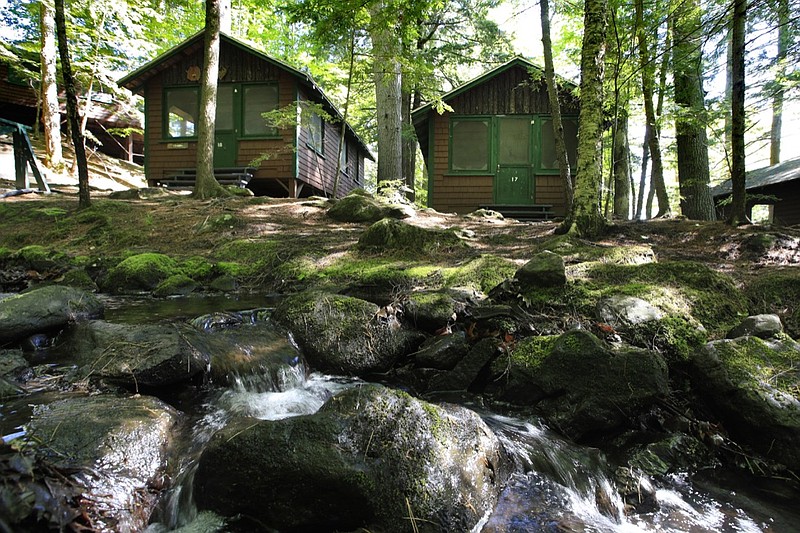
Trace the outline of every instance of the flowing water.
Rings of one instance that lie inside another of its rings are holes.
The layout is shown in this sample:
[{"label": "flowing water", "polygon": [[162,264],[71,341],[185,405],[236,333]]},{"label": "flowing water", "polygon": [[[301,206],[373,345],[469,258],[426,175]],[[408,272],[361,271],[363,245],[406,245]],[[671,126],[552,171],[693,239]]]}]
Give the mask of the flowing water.
[{"label": "flowing water", "polygon": [[[485,517],[472,531],[485,533],[550,531],[597,532],[779,532],[800,530],[800,514],[791,508],[747,493],[752,487],[735,485],[736,481],[675,475],[656,481],[645,478],[638,479],[641,489],[655,500],[648,513],[628,514],[609,474],[612,470],[601,451],[567,442],[537,420],[525,420],[484,412],[483,417],[509,452],[515,469],[493,513]],[[356,384],[358,380],[307,372],[299,355],[277,369],[262,370],[257,365],[245,373],[233,373],[224,384],[205,391],[188,405],[179,405],[189,416],[183,438],[179,440],[178,465],[172,473],[173,487],[164,497],[148,533],[160,533],[168,531],[203,532],[225,531],[224,520],[212,513],[198,511],[193,504],[192,481],[200,453],[210,438],[234,416],[244,415],[264,420],[274,420],[315,413],[332,395]],[[111,301],[107,320],[134,323],[189,319],[206,312],[268,306],[274,299],[259,297],[241,298]]]}]

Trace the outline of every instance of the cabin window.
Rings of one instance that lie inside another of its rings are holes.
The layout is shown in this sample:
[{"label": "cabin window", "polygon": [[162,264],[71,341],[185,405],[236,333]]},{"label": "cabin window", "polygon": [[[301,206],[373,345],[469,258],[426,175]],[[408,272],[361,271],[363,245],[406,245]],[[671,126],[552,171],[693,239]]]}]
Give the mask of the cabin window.
[{"label": "cabin window", "polygon": [[308,135],[307,140],[307,145],[319,154],[324,154],[324,130],[322,117],[318,113],[311,111],[307,116],[306,130]]},{"label": "cabin window", "polygon": [[273,83],[271,84],[263,84],[247,85],[243,86],[243,132],[244,136],[277,136],[278,132],[276,128],[268,125],[261,114],[277,109],[279,104],[278,95],[278,85]]},{"label": "cabin window", "polygon": [[[539,166],[541,170],[558,170],[559,168],[556,151],[554,132],[551,118],[545,118],[541,120],[540,164]],[[576,169],[577,157],[577,144],[578,122],[577,118],[563,117],[562,122],[568,158],[571,169]]]},{"label": "cabin window", "polygon": [[490,171],[491,141],[491,122],[489,118],[455,118],[451,120],[450,143],[450,162],[452,171],[479,171],[486,172]]},{"label": "cabin window", "polygon": [[167,89],[165,95],[166,125],[166,133],[168,138],[183,138],[194,137],[198,134],[196,130],[199,114],[199,107],[198,103],[199,99],[198,88],[194,87],[177,88]]},{"label": "cabin window", "polygon": [[345,174],[345,175],[349,175],[348,160],[348,153],[347,144],[345,143],[341,148],[339,155],[339,165],[341,172]]}]

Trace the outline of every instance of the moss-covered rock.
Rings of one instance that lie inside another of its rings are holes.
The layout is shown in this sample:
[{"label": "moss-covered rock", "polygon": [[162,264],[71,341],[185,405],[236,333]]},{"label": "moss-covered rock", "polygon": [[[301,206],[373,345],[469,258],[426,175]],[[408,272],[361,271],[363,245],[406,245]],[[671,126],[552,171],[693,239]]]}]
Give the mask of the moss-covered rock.
[{"label": "moss-covered rock", "polygon": [[185,296],[193,292],[198,288],[198,284],[192,279],[184,274],[175,274],[160,283],[153,291],[153,295],[158,297],[175,296]]},{"label": "moss-covered rock", "polygon": [[736,338],[744,336],[754,336],[765,339],[775,337],[783,333],[783,326],[779,316],[774,314],[762,314],[758,315],[749,316],[727,334],[726,338]]},{"label": "moss-covered rock", "polygon": [[306,291],[284,299],[275,310],[273,318],[290,331],[303,351],[311,368],[324,371],[352,375],[362,375],[389,370],[401,356],[413,352],[423,339],[421,335],[402,327],[394,315],[369,302],[357,298],[322,292]]},{"label": "moss-covered rock", "polygon": [[85,268],[73,268],[65,273],[62,278],[57,281],[61,284],[79,288],[91,291],[96,291],[98,287]]},{"label": "moss-covered rock", "polygon": [[105,277],[100,280],[102,290],[115,294],[146,292],[152,291],[162,282],[171,276],[181,273],[175,260],[163,254],[153,253],[144,253],[131,256],[121,262],[109,270]]},{"label": "moss-covered rock", "polygon": [[62,269],[66,267],[69,261],[68,257],[64,253],[38,245],[31,245],[20,249],[13,254],[13,259],[24,268],[35,270],[41,272]]},{"label": "moss-covered rock", "polygon": [[328,211],[328,216],[340,222],[377,222],[388,215],[388,208],[367,194],[359,193],[355,194],[351,193],[333,204]]},{"label": "moss-covered rock", "polygon": [[390,218],[385,218],[370,226],[359,239],[357,247],[361,250],[391,252],[402,252],[414,254],[430,254],[464,247],[467,245],[451,230],[436,230],[423,228]]},{"label": "moss-covered rock", "polygon": [[317,414],[276,421],[237,420],[215,435],[200,458],[194,489],[199,506],[229,516],[246,513],[265,527],[278,530],[348,531],[362,528],[389,533],[411,531],[407,518],[415,521],[415,532],[469,531],[494,504],[509,472],[500,442],[476,413],[453,405],[441,407],[417,400],[407,394],[376,385],[363,385],[338,394],[328,401]]},{"label": "moss-covered rock", "polygon": [[766,341],[756,337],[741,337],[736,339],[727,339],[707,343],[706,349],[695,354],[691,361],[694,369],[694,381],[697,392],[723,421],[725,427],[734,438],[746,443],[775,461],[784,464],[795,471],[800,470],[800,449],[797,445],[800,440],[800,344],[786,337],[779,340]]},{"label": "moss-covered rock", "polygon": [[788,269],[770,272],[766,271],[759,272],[758,276],[745,282],[744,292],[750,304],[750,312],[757,314],[776,314],[782,319],[787,334],[796,339],[800,339],[800,270],[795,267]]},{"label": "moss-covered rock", "polygon": [[486,293],[507,279],[513,276],[519,265],[509,260],[490,254],[484,254],[461,265],[442,269],[445,287],[466,287]]},{"label": "moss-covered rock", "polygon": [[78,320],[102,316],[104,306],[98,298],[90,293],[73,287],[53,285],[39,288],[0,301],[0,345],[21,340],[33,334],[52,332]]},{"label": "moss-covered rock", "polygon": [[409,294],[403,305],[404,319],[411,322],[417,328],[430,333],[434,333],[449,324],[455,322],[457,312],[464,308],[447,292],[416,291]]},{"label": "moss-covered rock", "polygon": [[456,332],[451,334],[432,337],[428,339],[420,346],[420,350],[414,354],[414,360],[416,365],[420,367],[437,369],[442,370],[449,370],[455,367],[458,362],[466,355],[469,350],[469,346],[464,332]]},{"label": "moss-covered rock", "polygon": [[537,254],[521,267],[515,274],[515,279],[520,283],[522,291],[534,290],[540,287],[556,287],[565,285],[567,281],[564,262],[562,257],[552,252],[547,251]]}]

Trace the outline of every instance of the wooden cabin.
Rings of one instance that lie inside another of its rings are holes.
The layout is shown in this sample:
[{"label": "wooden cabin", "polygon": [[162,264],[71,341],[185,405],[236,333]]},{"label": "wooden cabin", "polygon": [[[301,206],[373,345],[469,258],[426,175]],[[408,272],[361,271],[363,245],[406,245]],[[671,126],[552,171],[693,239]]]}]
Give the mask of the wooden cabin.
[{"label": "wooden cabin", "polygon": [[[249,187],[255,194],[279,197],[300,197],[332,194],[336,178],[342,117],[310,75],[270,56],[232,37],[221,34],[220,65],[217,102],[214,163],[217,178],[221,183],[232,182]],[[118,81],[120,85],[145,98],[145,171],[149,184],[179,187],[193,185],[196,156],[200,79],[203,57],[203,36],[202,31]],[[364,183],[364,159],[374,159],[367,147],[348,124],[345,129],[345,149],[342,153],[336,193],[343,195]],[[269,125],[261,114],[277,109],[291,110],[291,115],[301,117],[297,124],[278,128]],[[307,107],[308,102],[317,104],[336,120],[326,121],[316,112],[320,107]]]},{"label": "wooden cabin", "polygon": [[[550,105],[542,70],[524,58],[516,58],[443,95],[441,101],[451,109],[440,113],[435,104],[428,104],[413,111],[412,118],[428,173],[428,206],[440,211],[466,213],[484,206],[519,218],[549,218],[565,215],[564,191],[556,160]],[[561,112],[570,164],[574,170],[577,156],[577,142],[579,102],[574,93],[575,85],[561,80]]]},{"label": "wooden cabin", "polygon": [[[757,205],[768,206],[769,213],[768,222],[784,226],[800,225],[800,158],[795,158],[778,164],[750,171],[746,175],[746,211],[748,218],[752,219],[753,208]],[[727,219],[730,213],[730,204],[729,200],[732,192],[731,180],[727,180],[712,189],[711,193],[717,208],[717,215],[719,219]]]},{"label": "wooden cabin", "polygon": [[[92,100],[86,126],[96,141],[90,140],[88,146],[110,156],[141,164],[143,161],[143,136],[136,130],[141,129],[141,119],[137,111],[125,108],[108,92],[97,91],[92,94]],[[0,57],[0,118],[27,125],[32,127],[38,116],[38,88],[30,81],[38,78],[38,72],[29,72],[7,59]],[[62,116],[62,134],[66,135],[66,118],[65,101],[62,93],[60,97],[60,108]],[[123,130],[128,131],[124,136],[117,133]]]}]

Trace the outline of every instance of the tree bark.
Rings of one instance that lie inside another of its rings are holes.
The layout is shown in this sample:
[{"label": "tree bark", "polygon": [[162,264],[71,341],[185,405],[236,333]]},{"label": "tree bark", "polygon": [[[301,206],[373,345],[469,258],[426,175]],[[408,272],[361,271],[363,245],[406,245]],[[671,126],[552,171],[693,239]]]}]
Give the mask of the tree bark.
[{"label": "tree bark", "polygon": [[402,121],[403,125],[402,134],[402,173],[405,182],[405,186],[410,190],[406,192],[406,196],[412,203],[415,199],[415,172],[417,143],[411,118],[411,112],[414,107],[415,90],[404,90],[402,92]]},{"label": "tree bark", "polygon": [[601,235],[606,230],[606,221],[603,217],[600,208],[600,186],[602,179],[603,88],[604,76],[604,59],[606,44],[606,28],[607,0],[585,0],[584,29],[581,58],[581,80],[580,84],[581,104],[579,119],[577,176],[574,194],[572,225],[571,230],[582,236],[591,238]]},{"label": "tree bark", "polygon": [[732,55],[731,70],[732,74],[731,115],[732,142],[731,151],[731,170],[732,196],[731,213],[728,221],[732,226],[748,223],[746,208],[746,192],[745,125],[745,39],[747,12],[747,0],[732,0],[733,4],[732,39]]},{"label": "tree bark", "polygon": [[673,62],[675,94],[675,101],[677,109],[676,122],[676,141],[678,176],[680,193],[680,203],[682,214],[690,219],[701,220],[715,220],[713,201],[709,187],[710,178],[703,81],[703,74],[701,9],[699,0],[678,0],[674,5],[674,22],[672,26],[674,35]]},{"label": "tree bark", "polygon": [[574,189],[565,141],[558,94],[558,87],[556,83],[552,52],[549,6],[549,0],[540,0],[540,10],[545,70],[545,76],[548,92],[557,159],[559,166],[560,178],[564,188],[564,198],[567,217],[565,221],[565,227],[570,225],[574,193]]},{"label": "tree bark", "polygon": [[398,13],[387,13],[388,8],[384,0],[378,0],[370,6],[371,21],[369,31],[372,42],[373,62],[373,80],[375,85],[378,159],[377,168],[377,180],[380,188],[382,182],[402,180],[402,135],[401,86],[400,41],[393,32],[389,22],[398,17]]},{"label": "tree bark", "polygon": [[88,178],[88,168],[83,135],[80,129],[78,115],[78,106],[76,90],[69,53],[65,19],[64,0],[55,0],[55,20],[59,52],[62,68],[62,75],[65,87],[67,116],[74,148],[78,172],[79,202],[79,208],[88,208],[91,204]]},{"label": "tree bark", "polygon": [[657,124],[653,99],[654,95],[654,70],[651,63],[650,53],[643,20],[643,0],[636,0],[635,4],[636,18],[636,29],[639,52],[640,67],[642,78],[642,88],[647,126],[652,130],[649,139],[649,146],[652,165],[651,176],[651,186],[655,191],[658,201],[659,209],[655,217],[660,217],[669,215],[671,211],[663,175],[663,166],[660,147],[660,132]]},{"label": "tree bark", "polygon": [[54,6],[47,0],[41,0],[40,5],[41,27],[41,98],[42,102],[41,111],[41,118],[43,126],[46,158],[46,164],[53,169],[61,167],[63,160],[60,125],[60,112],[58,99],[56,58],[57,54]]},{"label": "tree bark", "polygon": [[214,164],[215,120],[217,100],[217,85],[219,69],[220,31],[220,0],[206,0],[206,15],[204,37],[204,61],[201,80],[196,165],[196,180],[192,196],[199,199],[227,195],[227,193],[216,180],[214,173]]},{"label": "tree bark", "polygon": [[788,0],[778,0],[778,48],[776,60],[777,65],[772,106],[772,120],[770,138],[770,165],[775,165],[781,162],[781,138],[783,107],[784,102],[787,53],[790,44],[789,23],[789,9]]},{"label": "tree bark", "polygon": [[627,101],[625,107],[621,109],[613,133],[615,137],[613,154],[614,198],[614,216],[623,220],[630,218],[630,185],[631,181],[630,154],[628,135],[628,124],[629,120],[627,108]]}]

